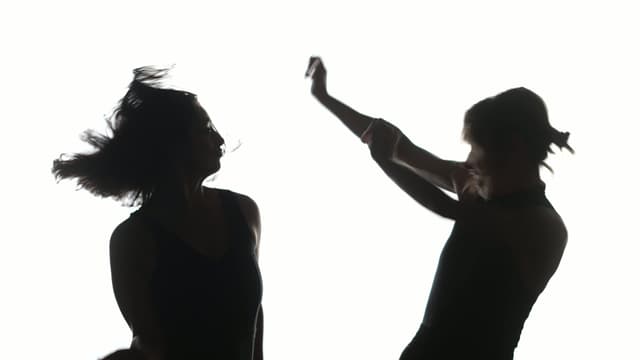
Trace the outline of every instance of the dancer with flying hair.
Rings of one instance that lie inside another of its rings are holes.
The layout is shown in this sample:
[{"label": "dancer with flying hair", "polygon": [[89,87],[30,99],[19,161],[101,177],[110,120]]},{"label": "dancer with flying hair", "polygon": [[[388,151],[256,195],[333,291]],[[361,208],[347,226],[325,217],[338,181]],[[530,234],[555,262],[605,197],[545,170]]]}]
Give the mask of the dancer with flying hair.
[{"label": "dancer with flying hair", "polygon": [[115,299],[133,335],[131,350],[121,350],[110,354],[111,358],[161,360],[223,359],[230,360],[261,360],[263,319],[261,303],[262,285],[257,259],[260,234],[260,218],[257,204],[248,196],[228,190],[203,186],[203,181],[220,169],[225,143],[194,93],[166,88],[161,83],[167,71],[150,68],[139,68],[134,71],[135,76],[109,122],[111,135],[103,135],[90,131],[84,132],[84,140],[95,148],[94,152],[64,156],[54,161],[53,172],[58,179],[76,179],[81,187],[100,197],[110,197],[139,208],[114,229],[110,242],[111,273]]}]

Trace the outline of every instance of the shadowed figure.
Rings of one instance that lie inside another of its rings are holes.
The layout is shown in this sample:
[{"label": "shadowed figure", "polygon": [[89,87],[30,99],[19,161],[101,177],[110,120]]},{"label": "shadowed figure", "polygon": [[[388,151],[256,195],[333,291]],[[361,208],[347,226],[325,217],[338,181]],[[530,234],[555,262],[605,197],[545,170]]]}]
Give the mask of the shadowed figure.
[{"label": "shadowed figure", "polygon": [[132,332],[131,350],[118,350],[107,358],[134,358],[142,356],[149,360],[182,360],[205,359],[262,360],[262,334],[261,279],[257,261],[260,230],[260,219],[257,204],[247,196],[227,190],[205,187],[202,181],[219,170],[224,148],[224,140],[213,126],[209,117],[193,93],[160,87],[167,70],[140,68],[134,71],[135,78],[108,122],[112,135],[101,135],[89,130],[84,133],[84,140],[97,149],[93,152],[64,156],[54,161],[53,172],[58,179],[75,178],[80,186],[98,196],[114,198],[139,208],[114,229],[110,242],[110,253],[113,290],[119,307]]},{"label": "shadowed figure", "polygon": [[[414,338],[401,354],[401,360],[437,359],[512,359],[525,321],[534,303],[559,265],[567,240],[567,232],[562,220],[545,196],[545,185],[538,176],[552,144],[572,150],[567,143],[568,133],[557,132],[549,123],[545,104],[539,96],[526,88],[515,88],[478,102],[467,111],[464,118],[463,137],[472,147],[465,162],[442,160],[414,144],[397,128],[388,122],[358,113],[329,94],[326,85],[326,70],[320,58],[311,57],[307,73],[312,79],[311,91],[315,98],[343,122],[346,127],[369,146],[372,157],[386,174],[405,192],[424,207],[455,222],[452,232],[442,251],[423,320]],[[457,200],[447,195],[441,189],[457,194]]]}]

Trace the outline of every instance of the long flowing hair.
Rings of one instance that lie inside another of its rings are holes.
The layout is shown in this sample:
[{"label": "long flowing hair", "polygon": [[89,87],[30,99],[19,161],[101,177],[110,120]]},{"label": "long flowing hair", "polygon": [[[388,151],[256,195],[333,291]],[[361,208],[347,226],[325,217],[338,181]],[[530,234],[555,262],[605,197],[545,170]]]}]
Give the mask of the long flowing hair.
[{"label": "long flowing hair", "polygon": [[107,121],[109,134],[102,134],[90,129],[83,132],[81,139],[93,147],[96,151],[85,153],[63,154],[53,162],[52,172],[57,180],[66,179],[76,179],[79,186],[97,196],[117,199],[130,206],[139,205],[148,200],[161,179],[174,171],[170,165],[185,158],[188,151],[189,129],[198,113],[197,95],[184,91],[162,88],[161,83],[169,70],[146,67],[134,69],[134,79],[129,85],[128,90]]}]

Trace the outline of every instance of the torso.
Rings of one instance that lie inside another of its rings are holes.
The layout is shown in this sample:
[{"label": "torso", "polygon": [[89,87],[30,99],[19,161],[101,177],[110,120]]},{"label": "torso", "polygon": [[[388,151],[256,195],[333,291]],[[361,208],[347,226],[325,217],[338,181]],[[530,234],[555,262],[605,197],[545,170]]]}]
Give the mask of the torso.
[{"label": "torso", "polygon": [[489,201],[467,198],[463,215],[457,220],[451,235],[442,252],[422,325],[428,329],[427,333],[438,338],[431,346],[450,346],[455,349],[466,344],[508,353],[513,351],[518,341],[520,332],[531,308],[559,263],[566,238],[561,220],[544,195],[544,187]]},{"label": "torso", "polygon": [[210,190],[207,195],[211,198],[206,207],[176,216],[164,211],[151,208],[143,208],[132,215],[151,231],[155,249],[152,255],[154,267],[151,277],[152,306],[159,325],[166,337],[167,359],[190,358],[198,354],[198,359],[224,358],[234,360],[249,360],[251,356],[256,317],[261,297],[261,281],[256,256],[257,239],[250,219],[238,203],[236,194],[223,190]]},{"label": "torso", "polygon": [[[212,259],[220,259],[228,249],[231,235],[229,230],[227,217],[228,215],[223,207],[220,190],[214,189],[207,189],[205,193],[208,201],[204,204],[189,210],[176,213],[160,208],[148,208],[143,210],[146,216],[155,220],[156,222],[161,223],[164,229],[173,234],[203,255]],[[255,237],[252,241],[256,242]]]}]

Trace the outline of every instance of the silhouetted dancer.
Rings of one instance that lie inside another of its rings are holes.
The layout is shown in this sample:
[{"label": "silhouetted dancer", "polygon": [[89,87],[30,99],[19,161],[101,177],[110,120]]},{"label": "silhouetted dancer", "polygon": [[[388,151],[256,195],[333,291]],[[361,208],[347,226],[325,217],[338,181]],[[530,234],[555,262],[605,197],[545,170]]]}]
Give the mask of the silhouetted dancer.
[{"label": "silhouetted dancer", "polygon": [[132,348],[141,350],[149,360],[190,360],[197,359],[262,360],[262,340],[261,279],[257,261],[260,226],[259,213],[255,202],[247,196],[227,190],[203,187],[203,180],[219,170],[224,148],[224,141],[193,93],[159,87],[167,70],[140,68],[134,71],[135,77],[109,122],[112,136],[105,136],[89,130],[84,133],[84,140],[96,148],[95,152],[74,155],[54,161],[53,172],[58,179],[76,178],[80,186],[98,196],[125,200],[130,205],[141,205],[138,210],[116,227],[110,241],[111,272],[115,296],[120,309],[133,333]]},{"label": "silhouetted dancer", "polygon": [[[400,356],[402,360],[427,359],[511,359],[525,321],[534,303],[557,268],[567,242],[567,233],[562,220],[545,196],[545,185],[539,177],[539,166],[543,165],[552,144],[572,150],[567,143],[569,133],[560,133],[549,124],[545,104],[539,96],[524,88],[512,89],[478,102],[466,112],[462,136],[472,147],[466,162],[458,162],[442,160],[415,145],[398,129],[382,119],[375,119],[359,113],[329,95],[326,86],[326,71],[320,59],[312,57],[307,75],[313,78],[311,93],[355,134],[368,144],[373,158],[387,175],[412,198],[430,210],[455,222],[452,232],[442,251],[423,320],[416,335]],[[459,200],[452,199],[439,188],[456,193]]]}]

